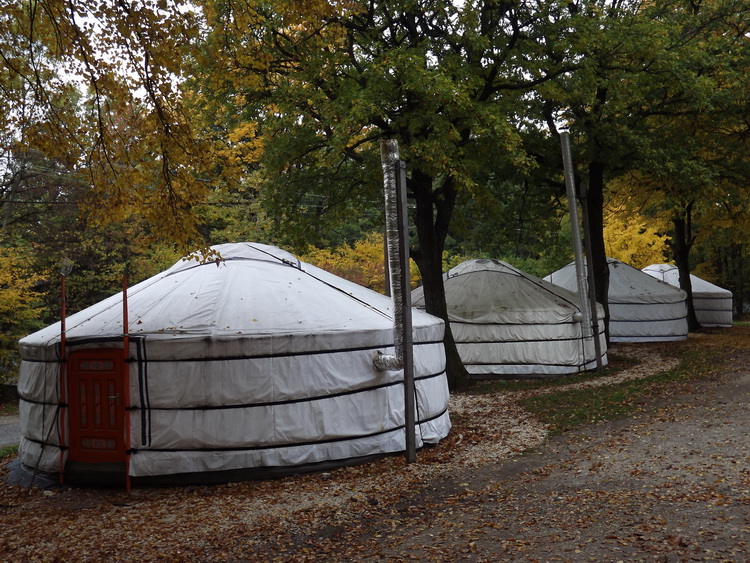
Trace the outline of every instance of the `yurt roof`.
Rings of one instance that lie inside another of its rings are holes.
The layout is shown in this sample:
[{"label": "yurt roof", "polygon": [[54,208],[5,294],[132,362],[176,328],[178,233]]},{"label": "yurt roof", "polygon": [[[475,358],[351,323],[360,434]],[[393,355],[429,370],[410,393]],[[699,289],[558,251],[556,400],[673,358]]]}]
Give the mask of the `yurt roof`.
[{"label": "yurt roof", "polygon": [[[180,260],[167,270],[128,289],[129,335],[148,335],[148,339],[242,338],[329,333],[354,334],[358,331],[389,330],[392,326],[392,302],[390,298],[300,261],[293,255],[276,247],[255,243],[231,243],[212,247],[221,259],[203,264],[195,258]],[[122,337],[123,331],[123,294],[119,293],[67,318],[67,340]],[[21,339],[21,351],[32,347],[53,346],[60,341],[60,322]],[[413,319],[414,330],[443,322],[426,313],[415,311]]]},{"label": "yurt roof", "polygon": [[[685,300],[686,296],[684,291],[649,275],[632,266],[613,258],[607,258],[610,276],[609,281],[609,303],[677,303]],[[544,278],[544,279],[562,287],[571,288],[576,287],[577,283],[575,263],[571,263]]]},{"label": "yurt roof", "polygon": [[[699,294],[703,297],[714,298],[732,298],[732,292],[690,273],[691,286],[694,294]],[[653,264],[643,268],[642,271],[675,287],[680,287],[679,272],[676,265],[668,264]]]},{"label": "yurt roof", "polygon": [[[486,259],[478,259],[464,262],[446,272],[444,281],[450,321],[477,323],[526,323],[563,322],[572,318],[581,308],[580,299],[577,294],[528,274],[502,261]],[[414,306],[424,306],[423,288],[418,288],[412,293]]]}]

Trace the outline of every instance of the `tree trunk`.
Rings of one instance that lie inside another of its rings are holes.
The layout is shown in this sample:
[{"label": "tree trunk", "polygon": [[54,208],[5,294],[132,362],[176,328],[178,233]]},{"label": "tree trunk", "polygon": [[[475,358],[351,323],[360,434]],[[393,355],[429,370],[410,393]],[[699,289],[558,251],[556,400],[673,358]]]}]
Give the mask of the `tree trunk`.
[{"label": "tree trunk", "polygon": [[442,268],[442,256],[451,216],[455,207],[456,191],[452,181],[448,180],[439,189],[433,190],[433,177],[416,169],[412,174],[409,186],[415,199],[416,207],[415,222],[418,240],[418,248],[411,253],[421,273],[426,311],[444,320],[445,324],[445,333],[444,342],[446,357],[446,369],[450,390],[460,390],[468,388],[471,384],[470,377],[461,360],[451,331],[446,300]]},{"label": "tree trunk", "polygon": [[696,315],[693,300],[692,284],[690,279],[689,256],[693,241],[691,233],[691,216],[692,202],[687,206],[684,217],[676,215],[673,217],[674,235],[669,243],[673,253],[679,274],[680,286],[687,294],[687,307],[688,311],[687,318],[689,331],[693,331],[701,328]]},{"label": "tree trunk", "polygon": [[740,318],[744,315],[745,311],[744,305],[747,298],[747,290],[745,280],[745,272],[744,255],[745,245],[740,243],[737,247],[737,253],[735,269],[735,279],[739,280],[738,288],[739,287],[738,295],[734,299],[736,315]]},{"label": "tree trunk", "polygon": [[597,301],[603,305],[605,314],[604,318],[606,339],[609,344],[609,323],[610,317],[608,304],[609,272],[603,233],[604,225],[603,217],[604,201],[604,164],[600,162],[590,162],[589,167],[588,204],[586,208],[589,220],[591,256],[595,288]]}]

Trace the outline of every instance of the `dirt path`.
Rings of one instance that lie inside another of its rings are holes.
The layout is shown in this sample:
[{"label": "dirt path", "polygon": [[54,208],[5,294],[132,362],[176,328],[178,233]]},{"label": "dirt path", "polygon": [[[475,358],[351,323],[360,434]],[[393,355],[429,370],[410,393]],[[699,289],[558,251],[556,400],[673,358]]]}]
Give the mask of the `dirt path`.
[{"label": "dirt path", "polygon": [[679,389],[636,418],[594,426],[552,440],[519,460],[466,473],[428,494],[432,508],[399,521],[397,529],[387,534],[387,541],[376,541],[366,548],[374,554],[370,559],[412,558],[422,560],[537,561],[750,561],[750,402],[749,352],[736,354],[736,367],[716,381],[705,381]]}]

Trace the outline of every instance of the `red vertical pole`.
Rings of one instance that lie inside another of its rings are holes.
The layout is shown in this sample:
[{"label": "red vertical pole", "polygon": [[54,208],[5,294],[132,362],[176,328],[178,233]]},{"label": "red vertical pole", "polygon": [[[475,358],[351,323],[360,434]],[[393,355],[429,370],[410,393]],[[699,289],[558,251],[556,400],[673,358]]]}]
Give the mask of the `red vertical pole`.
[{"label": "red vertical pole", "polygon": [[60,455],[59,458],[59,480],[60,484],[64,484],[64,457],[65,435],[65,418],[66,414],[65,409],[67,405],[66,381],[67,365],[66,334],[66,297],[65,274],[61,273],[61,323],[60,346],[60,362],[59,385],[59,402],[60,406],[58,423]]},{"label": "red vertical pole", "polygon": [[123,404],[124,408],[125,444],[125,468],[126,490],[129,493],[131,489],[131,481],[129,473],[131,440],[130,415],[129,368],[128,362],[129,356],[129,345],[127,289],[127,279],[126,274],[123,274],[123,376]]}]

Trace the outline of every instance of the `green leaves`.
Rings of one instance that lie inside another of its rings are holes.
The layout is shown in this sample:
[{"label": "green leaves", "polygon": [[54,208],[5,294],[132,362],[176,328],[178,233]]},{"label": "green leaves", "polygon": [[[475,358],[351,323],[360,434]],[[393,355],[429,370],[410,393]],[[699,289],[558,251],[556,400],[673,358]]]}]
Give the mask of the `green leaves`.
[{"label": "green leaves", "polygon": [[[517,135],[508,121],[506,108],[518,95],[509,93],[507,105],[500,89],[510,82],[527,82],[521,62],[531,58],[517,52],[519,42],[529,47],[540,34],[531,28],[534,10],[522,13],[492,2],[467,3],[461,7],[434,1],[358,4],[312,5],[298,15],[284,3],[249,2],[241,5],[213,1],[203,3],[210,29],[205,42],[216,64],[195,69],[205,77],[194,84],[219,107],[223,102],[216,89],[233,97],[240,91],[246,103],[241,109],[241,119],[258,122],[264,143],[261,171],[268,194],[267,206],[293,230],[306,217],[295,209],[306,196],[323,196],[331,205],[314,219],[319,225],[331,210],[346,206],[339,198],[366,192],[365,202],[374,202],[380,190],[379,168],[376,163],[378,137],[397,137],[402,155],[412,169],[434,180],[448,176],[458,190],[473,189],[477,171],[489,157],[515,159],[520,153]],[[360,178],[361,190],[344,189],[338,178]],[[528,36],[512,29],[521,25]]]}]

